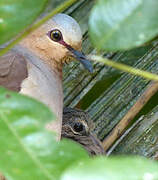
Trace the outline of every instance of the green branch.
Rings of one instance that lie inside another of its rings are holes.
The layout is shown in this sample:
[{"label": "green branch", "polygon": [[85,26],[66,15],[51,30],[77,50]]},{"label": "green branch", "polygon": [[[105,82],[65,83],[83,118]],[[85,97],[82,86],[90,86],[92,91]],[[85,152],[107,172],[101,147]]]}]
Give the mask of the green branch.
[{"label": "green branch", "polygon": [[40,20],[36,23],[34,24],[28,29],[13,41],[3,49],[0,52],[0,56],[4,55],[8,50],[9,50],[21,40],[24,38],[33,31],[39,27],[47,21],[53,16],[56,14],[61,12],[68,8],[70,6],[78,0],[69,0],[65,2],[60,5],[51,12],[46,16]]},{"label": "green branch", "polygon": [[118,69],[122,71],[127,72],[131,74],[145,78],[151,80],[156,80],[157,82],[158,78],[158,75],[156,74],[155,74],[145,71],[135,68],[132,67],[124,64],[115,62],[106,58],[100,57],[102,56],[90,55],[89,57],[91,60],[103,63],[108,66],[110,66],[114,68]]}]

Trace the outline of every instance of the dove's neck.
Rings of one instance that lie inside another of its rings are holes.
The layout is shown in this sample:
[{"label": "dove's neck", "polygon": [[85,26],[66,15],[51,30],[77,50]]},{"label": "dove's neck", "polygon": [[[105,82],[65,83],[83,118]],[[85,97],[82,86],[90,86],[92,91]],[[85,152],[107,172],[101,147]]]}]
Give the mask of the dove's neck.
[{"label": "dove's neck", "polygon": [[56,116],[57,118],[56,122],[50,123],[48,126],[48,128],[58,133],[58,139],[60,138],[62,122],[63,104],[63,100],[62,79],[62,67],[58,66],[58,68],[55,68],[57,67],[52,65],[52,66],[48,63],[42,60],[39,56],[35,55],[29,50],[20,45],[19,45],[14,49],[19,53],[25,57],[27,61],[28,75],[28,77],[24,80],[22,84],[20,93],[30,96],[42,102],[48,106]]}]

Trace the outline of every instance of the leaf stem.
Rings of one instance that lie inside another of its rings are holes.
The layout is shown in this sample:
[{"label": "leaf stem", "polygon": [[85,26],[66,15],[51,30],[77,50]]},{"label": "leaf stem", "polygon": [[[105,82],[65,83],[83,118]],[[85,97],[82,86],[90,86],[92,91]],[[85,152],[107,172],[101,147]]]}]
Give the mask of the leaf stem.
[{"label": "leaf stem", "polygon": [[102,56],[93,55],[89,55],[89,57],[91,60],[103,63],[108,66],[118,69],[122,71],[127,72],[131,74],[145,78],[150,80],[154,80],[158,81],[158,75],[156,74],[155,74],[145,71],[135,68],[132,67],[124,64],[115,62],[106,58],[100,57]]},{"label": "leaf stem", "polygon": [[53,16],[58,13],[63,11],[69,7],[70,6],[78,0],[67,0],[67,1],[63,3],[56,8],[52,11],[46,16],[40,20],[36,23],[34,24],[23,33],[9,44],[3,49],[0,52],[0,56],[4,55],[8,50],[9,50],[21,40],[33,31],[39,27],[43,24]]}]

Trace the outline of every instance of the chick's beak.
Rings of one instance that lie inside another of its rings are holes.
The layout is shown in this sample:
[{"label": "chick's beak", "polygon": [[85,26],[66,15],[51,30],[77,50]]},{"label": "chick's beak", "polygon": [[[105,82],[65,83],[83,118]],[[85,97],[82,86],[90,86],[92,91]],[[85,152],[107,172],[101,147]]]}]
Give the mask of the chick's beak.
[{"label": "chick's beak", "polygon": [[105,154],[104,148],[103,147],[101,143],[94,135],[90,133],[89,136],[89,141],[91,141],[91,142],[88,149],[89,151],[89,153],[90,151],[92,155],[95,154]]},{"label": "chick's beak", "polygon": [[76,141],[82,145],[89,153],[89,154],[93,156],[94,155],[105,155],[105,152],[103,147],[99,139],[96,138],[94,134],[90,133],[84,136],[74,136],[72,139]]}]

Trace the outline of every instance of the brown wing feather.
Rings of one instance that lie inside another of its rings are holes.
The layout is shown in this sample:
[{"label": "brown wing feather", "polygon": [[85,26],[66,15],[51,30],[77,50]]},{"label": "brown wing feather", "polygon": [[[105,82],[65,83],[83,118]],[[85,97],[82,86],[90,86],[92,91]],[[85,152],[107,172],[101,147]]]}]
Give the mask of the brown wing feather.
[{"label": "brown wing feather", "polygon": [[4,55],[5,56],[0,57],[0,86],[2,86],[10,90],[16,91],[20,91],[22,81],[28,76],[27,71],[27,66],[25,58],[22,56],[13,51],[11,51]]}]

